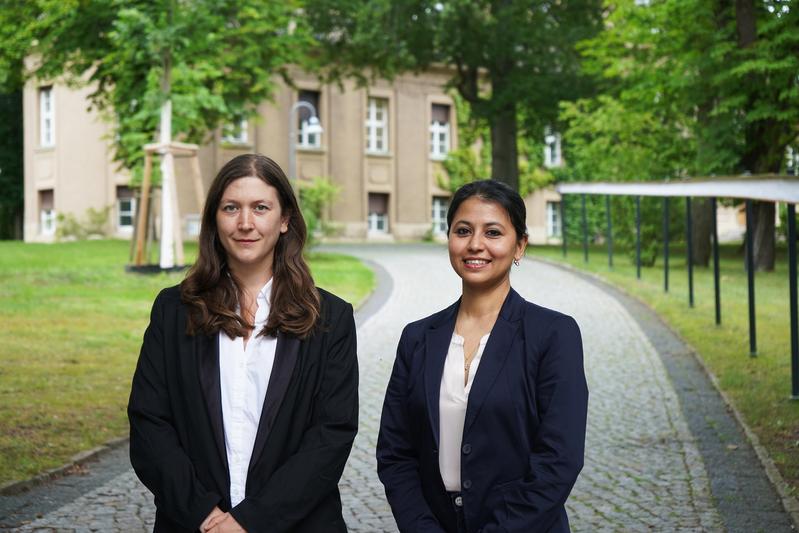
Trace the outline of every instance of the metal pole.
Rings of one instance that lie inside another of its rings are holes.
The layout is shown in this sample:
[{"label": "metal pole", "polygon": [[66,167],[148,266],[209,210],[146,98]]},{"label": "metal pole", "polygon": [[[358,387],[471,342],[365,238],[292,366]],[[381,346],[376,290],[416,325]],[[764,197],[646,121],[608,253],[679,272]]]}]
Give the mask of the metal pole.
[{"label": "metal pole", "polygon": [[719,247],[717,221],[717,198],[711,198],[712,222],[713,261],[714,271],[715,312],[715,321],[717,325],[721,325],[720,283],[719,260]]},{"label": "metal pole", "polygon": [[613,269],[613,238],[612,225],[611,206],[611,202],[610,195],[606,195],[606,212],[607,238],[606,236],[608,247],[608,264],[609,268]]},{"label": "metal pole", "polygon": [[588,248],[587,225],[586,202],[586,195],[582,193],[581,198],[582,226],[583,248],[584,262],[587,263],[588,261]]},{"label": "metal pole", "polygon": [[686,197],[686,229],[687,251],[687,267],[688,277],[689,299],[689,307],[694,307],[693,269],[693,249],[692,228],[691,201],[691,197]]},{"label": "metal pole", "polygon": [[752,234],[753,228],[753,212],[751,200],[746,200],[746,265],[748,280],[748,291],[749,325],[750,357],[756,357],[757,353],[755,313],[755,295],[754,272],[753,245],[753,238]]},{"label": "metal pole", "polygon": [[562,253],[563,257],[567,257],[567,225],[566,210],[565,206],[566,202],[566,195],[562,195],[561,199],[560,206],[562,232]]},{"label": "metal pole", "polygon": [[790,399],[799,400],[799,323],[797,308],[797,248],[796,219],[795,204],[787,204],[788,212],[788,242],[789,276],[790,319],[791,337],[792,394]]},{"label": "metal pole", "polygon": [[640,204],[640,196],[636,196],[635,201],[635,211],[636,233],[636,271],[637,279],[641,280],[641,227]]},{"label": "metal pole", "polygon": [[669,213],[670,199],[667,197],[663,197],[663,230],[664,252],[664,292],[668,293],[669,289],[669,244],[670,240],[669,231],[669,226],[670,220]]}]

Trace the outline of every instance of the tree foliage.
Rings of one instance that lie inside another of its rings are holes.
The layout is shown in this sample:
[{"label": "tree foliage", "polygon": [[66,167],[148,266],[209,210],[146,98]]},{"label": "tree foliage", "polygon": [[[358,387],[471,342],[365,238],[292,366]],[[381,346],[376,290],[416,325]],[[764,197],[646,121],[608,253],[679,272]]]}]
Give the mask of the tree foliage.
[{"label": "tree foliage", "polygon": [[[93,90],[90,97],[91,105],[106,114],[114,126],[115,157],[124,167],[133,168],[142,158],[142,145],[155,140],[159,122],[159,110],[165,99],[171,99],[173,108],[173,129],[183,141],[200,142],[222,123],[252,114],[257,104],[271,96],[276,75],[286,76],[288,64],[300,64],[310,42],[308,34],[296,19],[297,1],[273,2],[261,0],[35,0],[16,2],[5,0],[12,5],[0,13],[0,81],[31,77],[43,80],[60,80],[79,85],[88,84]],[[14,70],[24,56],[29,56],[28,68],[19,73]]]},{"label": "tree foliage", "polygon": [[[786,146],[796,141],[799,130],[799,37],[799,9],[781,0],[659,0],[643,6],[633,0],[606,1],[605,29],[580,45],[586,71],[596,78],[600,93],[590,98],[562,105],[561,117],[568,125],[566,139],[571,173],[578,179],[629,180],[658,180],[691,176],[773,173],[782,170]],[[756,252],[760,268],[773,268],[773,230],[763,232]],[[774,219],[772,207],[756,219],[762,223]]]},{"label": "tree foliage", "polygon": [[4,140],[0,145],[0,204],[0,239],[14,239],[21,238],[24,197],[23,182],[23,149],[22,92],[18,90],[10,94],[0,94],[0,138]]},{"label": "tree foliage", "polygon": [[321,38],[320,65],[329,66],[330,77],[363,76],[363,68],[387,78],[404,71],[419,71],[431,65],[441,64],[453,67],[449,84],[469,105],[474,115],[489,125],[492,176],[518,188],[518,155],[517,136],[529,131],[538,138],[546,125],[555,123],[559,101],[580,95],[585,86],[573,44],[593,34],[599,23],[598,0],[533,1],[525,0],[375,0],[367,2],[356,0],[306,0],[306,10],[310,24]]},{"label": "tree foliage", "polygon": [[324,211],[327,206],[336,199],[340,192],[340,187],[333,183],[329,178],[318,176],[309,181],[305,180],[298,180],[301,212],[306,223],[307,231],[306,247],[311,248],[317,244],[319,235],[325,234],[328,229],[324,220]]},{"label": "tree foliage", "polygon": [[[470,182],[488,178],[491,174],[491,152],[490,129],[485,120],[473,115],[471,108],[457,93],[453,98],[455,103],[458,128],[458,146],[451,150],[443,162],[443,167],[446,171],[446,175],[437,175],[438,186],[453,193],[463,185]],[[543,166],[543,144],[540,136],[530,137],[522,137],[518,138],[519,152],[519,192],[523,197],[554,182],[556,177]]]}]

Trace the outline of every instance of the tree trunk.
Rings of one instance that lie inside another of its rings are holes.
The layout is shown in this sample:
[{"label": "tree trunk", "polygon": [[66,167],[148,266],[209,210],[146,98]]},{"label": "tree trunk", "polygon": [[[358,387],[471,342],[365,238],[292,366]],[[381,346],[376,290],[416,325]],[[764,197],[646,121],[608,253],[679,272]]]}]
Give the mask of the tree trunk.
[{"label": "tree trunk", "polygon": [[693,256],[693,265],[707,267],[709,263],[711,252],[712,212],[711,200],[708,198],[694,198],[691,204]]},{"label": "tree trunk", "polygon": [[517,121],[515,105],[511,105],[493,114],[490,119],[492,150],[492,178],[505,183],[515,190],[519,190],[518,152],[517,145]]},{"label": "tree trunk", "polygon": [[757,37],[756,14],[754,0],[735,0],[736,22],[736,26],[738,38],[738,45],[742,48],[746,48],[754,43]]},{"label": "tree trunk", "polygon": [[[744,170],[756,174],[778,172],[782,161],[782,146],[779,142],[783,125],[776,120],[770,118],[747,123],[745,135],[746,147],[741,162]],[[755,201],[752,206],[753,218],[751,226],[753,234],[753,255],[756,270],[774,271],[775,262],[775,203]],[[744,49],[754,45],[757,40],[757,13],[755,7],[755,0],[735,0],[736,25],[739,47]],[[754,86],[766,84],[766,80],[759,79],[753,74],[748,82]],[[751,99],[747,104],[747,109],[752,107]]]},{"label": "tree trunk", "polygon": [[752,234],[755,271],[773,271],[775,263],[775,204],[771,202],[752,201]]}]

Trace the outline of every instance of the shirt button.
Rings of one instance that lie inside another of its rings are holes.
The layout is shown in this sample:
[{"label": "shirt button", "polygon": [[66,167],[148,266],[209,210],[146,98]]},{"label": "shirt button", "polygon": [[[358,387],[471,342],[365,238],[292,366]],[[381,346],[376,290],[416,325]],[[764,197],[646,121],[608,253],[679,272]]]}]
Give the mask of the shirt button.
[{"label": "shirt button", "polygon": [[462,484],[463,489],[467,490],[471,488],[472,484],[472,482],[471,481],[467,479],[468,480],[464,480]]},{"label": "shirt button", "polygon": [[463,454],[465,454],[467,455],[471,453],[472,449],[471,445],[467,443],[463,445],[462,450]]}]

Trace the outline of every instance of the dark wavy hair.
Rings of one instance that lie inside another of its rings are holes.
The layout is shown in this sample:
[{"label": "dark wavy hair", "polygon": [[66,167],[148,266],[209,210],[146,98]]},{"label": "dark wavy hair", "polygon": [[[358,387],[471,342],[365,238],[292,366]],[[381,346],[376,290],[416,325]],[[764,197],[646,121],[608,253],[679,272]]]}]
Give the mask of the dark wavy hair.
[{"label": "dark wavy hair", "polygon": [[243,289],[227,265],[226,253],[219,240],[216,216],[223,193],[231,182],[244,177],[257,177],[277,190],[282,215],[288,217],[288,230],[280,235],[275,246],[270,310],[265,327],[258,335],[276,336],[279,331],[303,338],[312,331],[320,315],[320,297],[303,256],[303,249],[307,234],[306,226],[290,183],[281,169],[271,158],[257,154],[244,154],[234,158],[222,167],[210,186],[203,212],[199,242],[199,255],[180,287],[182,300],[189,308],[187,328],[188,334],[202,333],[208,335],[223,331],[232,338],[246,335],[255,327],[247,322],[235,311]]},{"label": "dark wavy hair", "polygon": [[447,235],[449,235],[450,228],[455,214],[462,203],[471,196],[476,196],[484,200],[496,202],[506,211],[515,230],[517,237],[517,242],[528,235],[526,225],[526,208],[524,202],[519,193],[506,184],[496,180],[491,179],[471,182],[462,186],[454,193],[447,212]]}]

